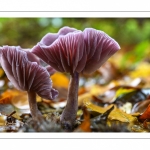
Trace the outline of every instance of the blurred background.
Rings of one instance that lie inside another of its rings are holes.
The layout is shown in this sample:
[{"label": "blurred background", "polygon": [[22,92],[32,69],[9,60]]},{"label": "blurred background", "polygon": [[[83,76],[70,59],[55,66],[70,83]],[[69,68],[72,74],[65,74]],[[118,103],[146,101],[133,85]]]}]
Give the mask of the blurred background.
[{"label": "blurred background", "polygon": [[[125,52],[123,55],[122,62],[121,60],[121,65],[125,67],[125,61],[130,60],[132,60],[132,64],[140,61],[144,59],[150,59],[149,45],[150,41],[150,18],[0,18],[0,45],[13,45],[15,46],[19,45],[24,48],[30,48],[34,46],[46,33],[51,32],[57,32],[60,28],[64,26],[68,26],[76,28],[82,30],[84,30],[84,28],[91,27],[99,30],[103,30],[105,32],[113,38],[120,44],[121,48],[121,53]],[[134,52],[134,56],[132,55]]]},{"label": "blurred background", "polygon": [[108,34],[112,37],[116,39],[121,46],[132,46],[139,43],[150,40],[150,19],[148,18],[0,18],[0,45],[20,45],[24,47],[31,47],[37,43],[46,33],[51,32],[57,32],[60,28],[64,26],[68,26],[76,28],[82,30],[85,28],[90,27],[100,30],[102,30]]},{"label": "blurred background", "polygon": [[19,45],[23,48],[31,48],[39,42],[44,35],[49,32],[53,33],[58,32],[59,29],[64,26],[68,26],[76,28],[82,30],[85,28],[91,27],[105,32],[117,41],[121,47],[121,50],[114,55],[111,59],[113,59],[113,63],[121,71],[131,70],[138,66],[138,64],[144,61],[149,64],[150,60],[150,18],[0,18],[0,46],[4,45],[15,46]]}]

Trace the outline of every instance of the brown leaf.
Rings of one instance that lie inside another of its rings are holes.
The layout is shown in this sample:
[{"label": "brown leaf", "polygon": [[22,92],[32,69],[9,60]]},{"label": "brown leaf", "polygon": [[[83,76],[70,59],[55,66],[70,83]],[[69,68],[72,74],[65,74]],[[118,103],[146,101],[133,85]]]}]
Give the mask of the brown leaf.
[{"label": "brown leaf", "polygon": [[7,96],[0,99],[0,104],[9,104],[11,99],[10,96]]},{"label": "brown leaf", "polygon": [[147,119],[150,119],[150,103],[147,108],[144,112],[139,118],[139,120],[143,121]]},{"label": "brown leaf", "polygon": [[91,132],[90,125],[90,115],[85,107],[83,108],[84,120],[79,127],[83,132]]},{"label": "brown leaf", "polygon": [[131,112],[134,113],[136,112],[143,113],[146,109],[150,103],[150,99],[148,100],[144,100],[140,102],[137,102],[133,107]]}]

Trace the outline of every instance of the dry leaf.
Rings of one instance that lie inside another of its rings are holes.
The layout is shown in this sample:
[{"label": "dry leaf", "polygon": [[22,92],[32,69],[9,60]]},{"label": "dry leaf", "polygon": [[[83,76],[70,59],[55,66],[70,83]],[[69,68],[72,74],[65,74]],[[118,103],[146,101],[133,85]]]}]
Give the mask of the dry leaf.
[{"label": "dry leaf", "polygon": [[[137,120],[136,117],[135,117],[131,115],[126,113],[119,109],[114,105],[115,108],[114,108],[108,117],[108,119],[113,120],[118,120],[122,122],[132,122]],[[102,107],[92,104],[89,100],[85,99],[84,101],[84,105],[88,108],[92,110],[100,113],[104,113],[113,106],[113,104],[106,107]]]},{"label": "dry leaf", "polygon": [[144,100],[136,103],[133,107],[131,112],[134,113],[136,112],[143,113],[146,109],[150,103],[150,99],[146,100]]},{"label": "dry leaf", "polygon": [[53,81],[53,86],[55,87],[59,87],[68,88],[69,82],[69,80],[63,73],[57,72],[55,74],[51,76],[51,80]]},{"label": "dry leaf", "polygon": [[0,115],[0,126],[4,126],[6,123],[6,116],[2,115]]},{"label": "dry leaf", "polygon": [[15,89],[13,90],[6,90],[3,94],[2,92],[2,96],[1,94],[2,98],[9,97],[10,99],[14,98],[12,97],[15,96],[19,95],[20,91]]},{"label": "dry leaf", "polygon": [[0,101],[0,104],[10,104],[13,97],[19,94],[20,91],[16,90],[9,90],[5,91],[4,93],[2,93]]},{"label": "dry leaf", "polygon": [[0,68],[0,76],[1,78],[4,74],[4,72],[2,68]]},{"label": "dry leaf", "polygon": [[17,95],[13,97],[11,101],[14,106],[19,109],[29,109],[28,97],[26,92],[20,91],[21,92]]},{"label": "dry leaf", "polygon": [[81,129],[81,131],[86,132],[91,132],[90,125],[90,115],[86,109],[87,108],[83,108],[84,120],[79,127],[78,130]]},{"label": "dry leaf", "polygon": [[145,77],[149,77],[150,73],[150,64],[145,62],[141,62],[143,63],[140,63],[134,71],[130,72],[129,76],[130,74],[130,77],[134,78],[143,77],[144,78]]},{"label": "dry leaf", "polygon": [[11,101],[10,96],[6,96],[6,97],[0,99],[0,104],[9,104]]},{"label": "dry leaf", "polygon": [[83,103],[84,99],[90,99],[94,96],[100,95],[101,94],[108,90],[108,89],[107,85],[105,88],[104,86],[102,87],[98,85],[94,85],[89,89],[86,90],[89,92],[79,95],[78,98],[78,106],[81,106]]},{"label": "dry leaf", "polygon": [[144,112],[139,118],[139,119],[143,121],[143,120],[150,119],[150,103],[147,108]]}]

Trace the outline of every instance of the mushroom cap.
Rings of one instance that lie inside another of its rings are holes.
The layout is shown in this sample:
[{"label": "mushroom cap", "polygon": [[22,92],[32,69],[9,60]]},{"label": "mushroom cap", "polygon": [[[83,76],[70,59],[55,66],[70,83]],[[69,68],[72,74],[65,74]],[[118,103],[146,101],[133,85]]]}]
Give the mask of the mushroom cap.
[{"label": "mushroom cap", "polygon": [[0,47],[0,61],[1,65],[5,72],[8,78],[17,89],[25,91],[33,91],[43,98],[48,99],[55,99],[58,95],[58,91],[52,88],[52,82],[49,76],[49,74],[47,70],[43,67],[38,64],[37,59],[32,53],[28,51],[28,52],[22,50],[21,47],[17,46],[18,47],[12,46],[2,46],[4,47]]},{"label": "mushroom cap", "polygon": [[71,32],[78,31],[74,28],[66,27],[61,28],[58,32],[59,33],[48,33],[42,38],[41,43],[44,45],[48,46],[52,44],[55,40],[61,36],[63,36]]},{"label": "mushroom cap", "polygon": [[[68,72],[72,73],[76,72],[81,73],[81,72],[89,74],[94,72],[95,71],[108,59],[116,52],[120,49],[120,47],[118,43],[112,38],[102,31],[91,28],[86,28],[83,32],[79,30],[77,30],[67,27],[63,27],[63,29],[59,30],[59,31],[56,37],[54,34],[49,34],[49,36],[44,36],[40,42],[30,50],[32,52],[49,64],[58,71],[63,72]],[[62,30],[63,30],[65,34],[60,34]]]}]

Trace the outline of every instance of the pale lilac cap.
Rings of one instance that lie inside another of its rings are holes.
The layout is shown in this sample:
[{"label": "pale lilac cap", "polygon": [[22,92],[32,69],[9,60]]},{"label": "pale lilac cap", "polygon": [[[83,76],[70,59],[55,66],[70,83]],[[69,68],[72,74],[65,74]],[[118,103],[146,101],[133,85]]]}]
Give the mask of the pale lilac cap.
[{"label": "pale lilac cap", "polygon": [[118,43],[112,38],[102,31],[91,28],[86,28],[83,32],[79,30],[77,30],[67,27],[62,27],[64,28],[59,30],[61,31],[62,29],[64,34],[58,35],[61,33],[59,32],[58,31],[57,37],[54,38],[53,34],[49,34],[49,36],[44,36],[40,42],[34,47],[33,47],[31,51],[36,55],[42,59],[58,71],[63,72],[68,72],[72,73],[76,72],[80,73],[83,72],[89,74],[95,71],[106,61],[115,53],[120,49],[120,47]]},{"label": "pale lilac cap", "polygon": [[48,71],[43,67],[38,64],[38,62],[36,62],[37,58],[30,52],[26,52],[21,49],[21,47],[11,46],[2,46],[4,47],[0,47],[0,61],[1,65],[5,72],[8,78],[17,89],[25,91],[33,91],[43,98],[48,99],[55,99],[58,95],[58,91],[52,88],[52,82],[49,75]]}]

